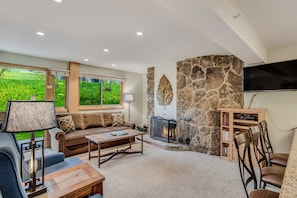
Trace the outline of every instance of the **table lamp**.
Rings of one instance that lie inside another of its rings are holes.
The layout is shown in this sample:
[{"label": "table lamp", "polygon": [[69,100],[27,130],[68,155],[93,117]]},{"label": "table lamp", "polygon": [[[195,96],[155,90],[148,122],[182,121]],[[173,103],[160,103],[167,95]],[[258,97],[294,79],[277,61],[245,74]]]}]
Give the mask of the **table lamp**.
[{"label": "table lamp", "polygon": [[[54,103],[53,101],[8,101],[6,112],[2,128],[2,132],[12,133],[31,132],[30,142],[21,145],[21,168],[23,161],[23,151],[30,151],[30,159],[29,163],[30,175],[30,180],[25,182],[25,189],[29,197],[33,197],[45,192],[46,192],[46,188],[44,184],[44,140],[35,141],[34,132],[48,129],[56,127],[57,125]],[[41,164],[41,177],[37,178],[36,173],[38,166],[38,164],[35,158],[35,149],[42,149]],[[21,169],[21,177],[22,175],[22,167]]]}]

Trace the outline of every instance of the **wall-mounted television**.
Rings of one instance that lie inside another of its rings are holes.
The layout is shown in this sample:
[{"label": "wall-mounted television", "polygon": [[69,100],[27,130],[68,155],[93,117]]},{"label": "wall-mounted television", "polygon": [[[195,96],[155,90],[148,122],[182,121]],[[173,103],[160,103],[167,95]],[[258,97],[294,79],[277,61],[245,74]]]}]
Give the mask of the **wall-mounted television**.
[{"label": "wall-mounted television", "polygon": [[267,64],[250,67],[244,67],[244,91],[254,91],[277,90],[297,90],[297,60],[288,61],[268,64]]}]

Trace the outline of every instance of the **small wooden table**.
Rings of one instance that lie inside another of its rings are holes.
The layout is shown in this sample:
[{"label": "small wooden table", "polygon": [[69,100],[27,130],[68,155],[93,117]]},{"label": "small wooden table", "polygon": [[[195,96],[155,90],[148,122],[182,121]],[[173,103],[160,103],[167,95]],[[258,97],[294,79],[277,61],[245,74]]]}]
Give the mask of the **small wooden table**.
[{"label": "small wooden table", "polygon": [[[88,146],[89,160],[94,157],[98,157],[98,166],[100,169],[100,165],[111,159],[113,157],[118,154],[130,154],[139,153],[143,154],[143,136],[144,132],[132,129],[121,130],[128,133],[124,135],[115,136],[110,133],[112,132],[91,135],[85,136],[88,140]],[[128,139],[129,137],[130,141],[130,142],[128,147],[124,149],[119,150],[102,155],[100,154],[101,148],[101,144],[109,142],[111,142],[124,139]],[[131,146],[133,138],[140,135],[141,137],[141,150],[139,151],[127,151],[132,148]],[[98,145],[98,155],[94,156],[91,155],[91,144],[93,143]],[[101,157],[107,157],[105,156],[109,156],[108,158],[101,161]]]},{"label": "small wooden table", "polygon": [[103,195],[103,181],[106,178],[90,165],[87,163],[77,165],[66,169],[49,174],[45,176],[45,184],[48,192],[37,197],[42,198],[56,198],[60,197],[67,198],[71,198],[75,197],[78,198],[87,196],[92,193],[93,194],[99,193],[99,194]]}]

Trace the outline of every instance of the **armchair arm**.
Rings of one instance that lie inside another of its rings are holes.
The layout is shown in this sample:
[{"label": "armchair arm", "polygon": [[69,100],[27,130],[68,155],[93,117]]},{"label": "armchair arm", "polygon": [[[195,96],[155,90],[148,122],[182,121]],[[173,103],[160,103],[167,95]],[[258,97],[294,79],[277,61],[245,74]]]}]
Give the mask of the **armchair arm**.
[{"label": "armchair arm", "polygon": [[50,135],[51,143],[51,147],[53,151],[58,152],[63,152],[64,148],[65,134],[65,132],[59,128],[55,127],[57,128],[49,129],[48,131]]},{"label": "armchair arm", "polygon": [[0,193],[0,197],[27,197],[26,193],[22,185],[22,181],[20,175],[19,176],[19,171],[16,165],[16,163],[20,163],[14,161],[13,153],[14,153],[11,148],[7,147],[2,147],[0,151],[0,162],[1,160],[0,167],[0,189],[1,189]]}]

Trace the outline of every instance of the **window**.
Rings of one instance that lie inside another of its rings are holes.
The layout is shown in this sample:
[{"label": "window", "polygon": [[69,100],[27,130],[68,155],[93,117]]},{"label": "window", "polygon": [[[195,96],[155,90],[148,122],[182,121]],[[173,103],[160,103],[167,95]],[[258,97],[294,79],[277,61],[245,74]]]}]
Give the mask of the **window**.
[{"label": "window", "polygon": [[94,78],[87,78],[84,77],[80,78],[80,105],[119,105],[121,101],[121,81],[113,80],[102,80]]},{"label": "window", "polygon": [[[37,100],[45,100],[46,71],[28,68],[20,68],[12,66],[10,67],[0,63],[0,111],[6,111],[7,101],[10,100],[31,100],[33,96]],[[16,133],[16,140],[30,139],[30,133]],[[35,133],[35,137],[43,137],[43,131]]]},{"label": "window", "polygon": [[6,111],[7,100],[29,100],[34,97],[38,100],[44,100],[45,98],[46,73],[45,71],[36,70],[10,67],[0,66],[0,91],[1,89],[0,96],[0,111]]},{"label": "window", "polygon": [[55,85],[54,92],[54,101],[55,107],[65,107],[66,95],[66,77],[64,76],[59,75],[55,75],[54,80]]},{"label": "window", "polygon": [[55,107],[65,107],[67,91],[67,80],[69,76],[70,71],[68,70],[64,70],[51,68],[51,75],[55,76],[54,77],[54,101]]},{"label": "window", "polygon": [[103,105],[118,104],[120,104],[121,94],[121,83],[120,81],[110,80],[103,80]]},{"label": "window", "polygon": [[92,78],[80,78],[80,105],[100,105],[101,103],[101,80]]}]

